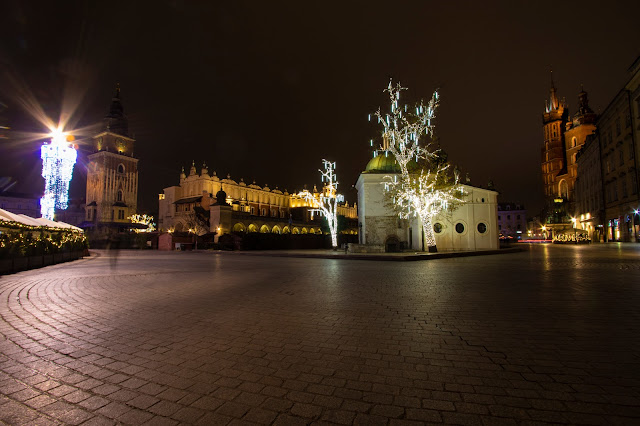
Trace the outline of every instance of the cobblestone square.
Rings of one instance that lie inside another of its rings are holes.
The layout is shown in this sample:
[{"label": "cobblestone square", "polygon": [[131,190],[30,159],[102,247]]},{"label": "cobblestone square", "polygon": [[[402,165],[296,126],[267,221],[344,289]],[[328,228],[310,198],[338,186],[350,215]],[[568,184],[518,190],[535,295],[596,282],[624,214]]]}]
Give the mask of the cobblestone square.
[{"label": "cobblestone square", "polygon": [[10,424],[344,424],[454,424],[471,425],[564,423],[569,424],[639,424],[640,408],[640,247],[631,243],[587,246],[536,246],[520,253],[412,262],[393,262],[253,256],[231,253],[132,251],[100,252],[83,260],[0,277],[0,421]]}]

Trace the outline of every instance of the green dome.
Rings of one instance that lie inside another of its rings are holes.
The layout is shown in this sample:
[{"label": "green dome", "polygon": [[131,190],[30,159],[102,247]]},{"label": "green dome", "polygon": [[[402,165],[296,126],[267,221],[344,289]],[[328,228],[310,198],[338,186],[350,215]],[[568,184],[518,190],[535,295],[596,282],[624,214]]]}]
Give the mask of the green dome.
[{"label": "green dome", "polygon": [[400,166],[392,155],[387,155],[381,154],[371,159],[368,163],[365,169],[365,172],[370,173],[400,173]]}]

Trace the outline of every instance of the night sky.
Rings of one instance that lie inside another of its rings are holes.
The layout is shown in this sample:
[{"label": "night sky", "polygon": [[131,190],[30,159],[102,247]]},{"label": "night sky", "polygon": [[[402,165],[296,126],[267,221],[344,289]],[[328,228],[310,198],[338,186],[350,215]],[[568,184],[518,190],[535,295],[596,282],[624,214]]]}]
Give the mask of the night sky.
[{"label": "night sky", "polygon": [[[23,133],[47,131],[19,105],[30,92],[47,113],[56,118],[63,103],[78,105],[72,121],[75,128],[100,124],[109,107],[116,83],[120,83],[130,130],[137,140],[134,154],[140,159],[139,211],[156,212],[158,195],[164,187],[178,184],[180,169],[195,160],[199,170],[203,161],[219,175],[293,191],[320,183],[319,169],[323,157],[336,161],[341,190],[350,202],[357,200],[352,186],[372,155],[368,141],[381,130],[366,117],[380,106],[388,108],[385,88],[391,76],[408,88],[403,101],[429,99],[433,90],[440,87],[441,100],[436,133],[451,162],[470,175],[473,185],[485,186],[491,178],[500,192],[500,201],[524,202],[530,216],[538,213],[543,204],[539,153],[542,145],[541,116],[550,85],[550,67],[560,96],[566,98],[573,116],[581,83],[589,94],[591,108],[601,112],[628,79],[627,69],[640,53],[640,2],[430,2],[426,1],[364,2],[239,2],[154,1],[146,2],[30,2],[5,0],[0,21],[0,100],[9,107],[2,117],[13,130],[10,141],[1,141],[0,172],[2,186],[14,181],[13,191],[41,193],[45,181],[40,176],[39,142],[26,140]],[[84,197],[84,174],[81,161],[74,173],[72,197]]]}]

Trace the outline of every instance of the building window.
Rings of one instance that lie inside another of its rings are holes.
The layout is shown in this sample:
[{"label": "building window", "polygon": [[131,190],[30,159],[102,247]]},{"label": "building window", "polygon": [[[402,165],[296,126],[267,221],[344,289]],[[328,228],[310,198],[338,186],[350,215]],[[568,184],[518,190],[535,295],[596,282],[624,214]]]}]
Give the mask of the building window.
[{"label": "building window", "polygon": [[434,232],[438,234],[442,232],[443,231],[443,227],[441,223],[436,223],[433,225],[434,231]]},{"label": "building window", "polygon": [[117,196],[117,200],[118,202],[122,202],[123,200],[123,192],[122,190],[118,190]]},{"label": "building window", "polygon": [[124,174],[125,170],[125,168],[123,164],[119,164],[117,167],[117,173],[120,174]]},{"label": "building window", "polygon": [[578,138],[574,137],[572,139],[572,147],[576,147],[577,145],[577,139]]},{"label": "building window", "polygon": [[457,233],[461,234],[465,231],[465,227],[464,224],[459,222],[455,225],[455,229]]},{"label": "building window", "polygon": [[123,220],[125,218],[125,214],[124,210],[120,209],[118,212],[118,218],[119,220]]},{"label": "building window", "polygon": [[507,215],[507,220],[510,220],[510,215]]},{"label": "building window", "polygon": [[266,215],[266,211],[263,207],[261,210],[261,215],[264,216]]},{"label": "building window", "polygon": [[477,225],[477,229],[480,234],[482,234],[486,233],[487,229],[487,225],[486,224],[481,222]]},{"label": "building window", "polygon": [[252,206],[250,209],[250,213],[251,215],[255,215],[255,207]]}]

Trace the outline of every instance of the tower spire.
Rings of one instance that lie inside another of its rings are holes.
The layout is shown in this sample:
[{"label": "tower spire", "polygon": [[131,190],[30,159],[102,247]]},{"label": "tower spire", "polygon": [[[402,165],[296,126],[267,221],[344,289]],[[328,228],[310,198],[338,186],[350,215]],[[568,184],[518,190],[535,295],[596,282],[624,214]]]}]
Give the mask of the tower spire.
[{"label": "tower spire", "polygon": [[551,68],[550,72],[551,76],[551,85],[550,92],[549,101],[546,108],[546,112],[548,113],[550,112],[558,109],[560,105],[560,103],[558,99],[556,94],[556,90],[553,78],[553,71]]},{"label": "tower spire", "polygon": [[128,121],[124,111],[120,96],[120,84],[116,82],[116,88],[109,110],[104,119],[104,125],[103,129],[118,134],[125,136],[129,136],[128,129]]}]

